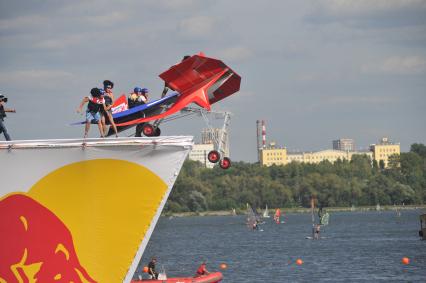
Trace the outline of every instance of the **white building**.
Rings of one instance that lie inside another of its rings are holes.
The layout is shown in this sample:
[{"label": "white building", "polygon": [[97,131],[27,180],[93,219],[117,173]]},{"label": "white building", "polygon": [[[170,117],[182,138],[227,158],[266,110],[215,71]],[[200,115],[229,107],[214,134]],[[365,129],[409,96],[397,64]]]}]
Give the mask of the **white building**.
[{"label": "white building", "polygon": [[209,152],[213,150],[214,150],[214,146],[211,142],[211,144],[194,144],[192,151],[189,154],[189,159],[192,160],[201,162],[205,167],[209,168],[213,168],[214,164],[214,163],[209,162],[208,158],[207,157]]}]

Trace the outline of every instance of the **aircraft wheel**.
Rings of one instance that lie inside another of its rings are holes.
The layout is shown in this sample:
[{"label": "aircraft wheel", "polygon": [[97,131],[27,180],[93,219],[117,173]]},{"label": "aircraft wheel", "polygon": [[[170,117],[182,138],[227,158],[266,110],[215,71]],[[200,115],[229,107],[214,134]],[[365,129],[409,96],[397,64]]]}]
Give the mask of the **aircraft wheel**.
[{"label": "aircraft wheel", "polygon": [[227,169],[231,167],[231,161],[228,157],[224,157],[220,162],[219,164],[222,169]]},{"label": "aircraft wheel", "polygon": [[142,131],[145,136],[150,137],[154,135],[154,129],[152,125],[147,123],[143,125]]},{"label": "aircraft wheel", "polygon": [[157,137],[161,135],[161,131],[159,127],[155,128],[153,135],[153,136]]},{"label": "aircraft wheel", "polygon": [[214,150],[213,150],[209,152],[207,157],[208,157],[209,162],[213,163],[217,163],[219,160],[220,159],[220,155],[218,151]]}]

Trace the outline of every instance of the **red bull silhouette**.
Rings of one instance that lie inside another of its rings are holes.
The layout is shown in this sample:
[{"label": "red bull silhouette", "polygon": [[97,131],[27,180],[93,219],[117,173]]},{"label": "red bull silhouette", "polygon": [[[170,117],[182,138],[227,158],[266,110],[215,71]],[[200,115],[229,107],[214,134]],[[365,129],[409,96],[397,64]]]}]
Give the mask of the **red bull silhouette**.
[{"label": "red bull silhouette", "polygon": [[96,282],[88,273],[80,263],[75,250],[71,233],[62,221],[51,211],[30,197],[24,194],[11,194],[0,201],[0,234],[1,236],[0,247],[1,254],[0,259],[0,282],[16,283],[14,282]]}]

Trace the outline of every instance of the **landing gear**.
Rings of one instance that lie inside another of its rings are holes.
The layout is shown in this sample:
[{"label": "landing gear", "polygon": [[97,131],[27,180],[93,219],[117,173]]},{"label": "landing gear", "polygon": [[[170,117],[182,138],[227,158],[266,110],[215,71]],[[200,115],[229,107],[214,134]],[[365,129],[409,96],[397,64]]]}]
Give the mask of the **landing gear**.
[{"label": "landing gear", "polygon": [[219,164],[222,169],[226,169],[230,168],[231,164],[231,160],[227,157],[224,157],[220,162]]},{"label": "landing gear", "polygon": [[154,136],[157,137],[161,135],[161,131],[160,128],[156,127],[158,128],[155,128],[153,137]]},{"label": "landing gear", "polygon": [[142,137],[143,125],[145,124],[143,123],[139,124],[136,126],[135,138],[136,137]]},{"label": "landing gear", "polygon": [[208,157],[209,162],[213,163],[217,163],[220,159],[220,155],[218,151],[214,150],[213,150],[209,152],[207,157]]},{"label": "landing gear", "polygon": [[142,137],[142,133],[144,136],[151,137],[157,137],[161,135],[161,131],[159,127],[155,127],[152,125],[148,123],[141,123],[136,126],[136,130],[135,137]]}]

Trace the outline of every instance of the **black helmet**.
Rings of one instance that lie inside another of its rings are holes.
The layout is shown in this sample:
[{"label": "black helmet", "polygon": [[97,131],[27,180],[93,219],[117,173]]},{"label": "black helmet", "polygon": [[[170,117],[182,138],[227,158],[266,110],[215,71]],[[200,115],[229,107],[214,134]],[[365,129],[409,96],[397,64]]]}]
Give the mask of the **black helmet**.
[{"label": "black helmet", "polygon": [[92,88],[90,92],[93,97],[99,97],[101,96],[101,92],[99,88]]},{"label": "black helmet", "polygon": [[104,86],[104,88],[110,87],[112,89],[114,87],[114,83],[112,81],[108,80],[104,80],[103,84]]},{"label": "black helmet", "polygon": [[8,98],[7,100],[7,96],[6,98],[5,96],[0,94],[0,101],[1,101],[7,102]]}]

